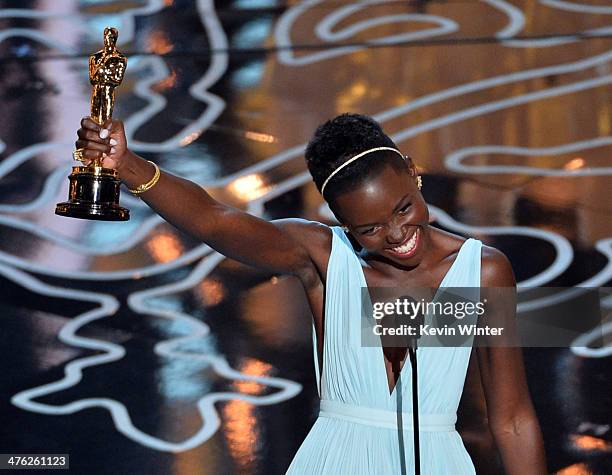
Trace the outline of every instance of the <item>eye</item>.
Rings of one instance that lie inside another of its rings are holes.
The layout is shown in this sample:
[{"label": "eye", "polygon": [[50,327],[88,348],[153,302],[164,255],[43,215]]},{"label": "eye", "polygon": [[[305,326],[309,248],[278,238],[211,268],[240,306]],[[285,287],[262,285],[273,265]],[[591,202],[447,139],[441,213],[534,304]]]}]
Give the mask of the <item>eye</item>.
[{"label": "eye", "polygon": [[374,234],[375,231],[378,230],[378,226],[374,226],[376,227],[372,227],[365,230],[360,234],[364,235],[370,235]]},{"label": "eye", "polygon": [[408,211],[411,206],[411,203],[409,203],[407,204],[399,210],[400,215],[401,214],[405,214]]}]

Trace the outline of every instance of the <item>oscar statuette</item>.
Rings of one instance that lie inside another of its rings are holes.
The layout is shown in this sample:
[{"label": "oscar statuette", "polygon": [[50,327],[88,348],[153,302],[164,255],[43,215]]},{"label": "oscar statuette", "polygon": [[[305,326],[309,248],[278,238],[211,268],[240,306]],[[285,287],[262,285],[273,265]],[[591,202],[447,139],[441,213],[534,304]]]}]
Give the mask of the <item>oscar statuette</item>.
[{"label": "oscar statuette", "polygon": [[[57,204],[55,214],[68,217],[112,221],[122,221],[129,220],[129,210],[119,206],[120,187],[121,183],[116,170],[102,167],[102,157],[91,161],[90,165],[73,167],[70,176],[69,201]],[[91,109],[91,118],[101,126],[112,117],[115,95],[115,88],[121,84],[124,76],[127,64],[127,58],[115,49],[119,32],[114,28],[104,28],[104,48],[89,57],[89,74],[90,82],[93,86],[90,105]],[[81,148],[73,152],[74,160],[84,161]]]}]

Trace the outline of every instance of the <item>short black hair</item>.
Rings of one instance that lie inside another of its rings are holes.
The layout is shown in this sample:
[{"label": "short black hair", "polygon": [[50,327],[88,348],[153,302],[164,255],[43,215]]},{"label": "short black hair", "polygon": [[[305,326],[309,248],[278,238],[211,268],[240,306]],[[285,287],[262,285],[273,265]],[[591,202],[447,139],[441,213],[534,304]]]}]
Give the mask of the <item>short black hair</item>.
[{"label": "short black hair", "polygon": [[[344,113],[320,125],[306,147],[305,156],[308,168],[319,193],[323,184],[333,171],[352,157],[366,150],[377,147],[387,147],[398,148],[391,138],[384,133],[379,123],[369,116],[350,113]],[[392,166],[398,171],[405,169],[407,163],[392,151],[381,151],[364,156],[344,168],[333,177],[325,188],[325,199],[329,202],[337,196],[361,183],[366,179],[376,175],[388,164]]]}]

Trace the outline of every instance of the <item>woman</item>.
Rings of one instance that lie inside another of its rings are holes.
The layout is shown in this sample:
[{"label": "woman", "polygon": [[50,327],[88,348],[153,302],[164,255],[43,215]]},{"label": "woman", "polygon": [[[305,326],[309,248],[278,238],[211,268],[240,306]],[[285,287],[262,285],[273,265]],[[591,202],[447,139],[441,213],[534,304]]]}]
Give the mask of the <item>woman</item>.
[{"label": "woman", "polygon": [[[201,186],[159,170],[157,166],[139,157],[128,149],[122,123],[117,121],[100,127],[89,118],[82,119],[76,144],[86,162],[103,156],[103,166],[116,169],[126,185],[171,224],[203,241],[222,254],[252,266],[297,277],[303,285],[314,317],[315,363],[321,398],[321,413],[290,466],[287,473],[316,474],[364,473],[373,474],[413,473],[411,424],[403,423],[403,447],[399,444],[396,420],[398,392],[405,416],[410,414],[411,401],[409,365],[401,369],[399,378],[394,375],[392,356],[380,347],[364,348],[354,339],[359,330],[360,287],[516,287],[512,269],[504,254],[473,239],[466,239],[429,226],[428,209],[420,192],[421,181],[413,162],[399,152],[396,146],[371,117],[346,113],[320,126],[306,149],[307,165],[317,187],[342,225],[342,229],[300,219],[285,219],[269,222],[215,201]],[[546,474],[542,436],[527,390],[520,348],[498,348],[477,347],[480,371],[486,398],[489,425],[508,474]],[[418,351],[421,437],[421,469],[424,474],[474,474],[474,467],[454,426],[471,348],[422,348]]]}]

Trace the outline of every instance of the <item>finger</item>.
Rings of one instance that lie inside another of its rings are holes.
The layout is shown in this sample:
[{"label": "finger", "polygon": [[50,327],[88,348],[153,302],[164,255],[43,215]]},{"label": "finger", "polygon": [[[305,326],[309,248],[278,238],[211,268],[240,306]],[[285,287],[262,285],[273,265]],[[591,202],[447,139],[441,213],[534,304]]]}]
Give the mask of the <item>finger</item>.
[{"label": "finger", "polygon": [[101,129],[99,132],[100,137],[103,139],[107,139],[110,137],[113,125],[113,123],[112,119],[107,119],[103,124]]},{"label": "finger", "polygon": [[104,139],[100,137],[99,132],[94,131],[81,128],[77,131],[77,135],[80,139],[99,143],[106,144],[110,141],[108,139]]},{"label": "finger", "polygon": [[81,127],[90,130],[97,132],[101,129],[100,125],[99,125],[89,117],[83,117],[81,120]]},{"label": "finger", "polygon": [[104,139],[108,139],[109,135],[110,136],[112,124],[112,119],[107,119],[102,125],[99,131],[99,134],[100,138]]},{"label": "finger", "polygon": [[110,153],[111,147],[105,144],[101,144],[101,143],[83,140],[78,140],[75,144],[77,149],[84,148],[82,149],[87,149],[99,151],[105,153]]},{"label": "finger", "polygon": [[102,166],[106,168],[109,168],[113,169],[117,168],[118,164],[118,162],[111,157],[110,156],[106,156],[103,160],[102,162]]},{"label": "finger", "polygon": [[83,152],[83,157],[90,160],[102,158],[103,152],[89,149],[85,149]]},{"label": "finger", "polygon": [[102,139],[108,139],[108,138],[110,135],[110,130],[105,128],[101,128],[99,132],[99,137]]}]

